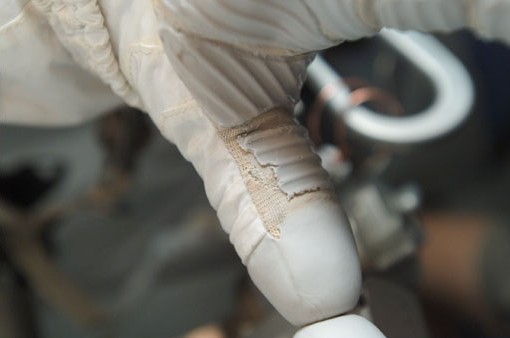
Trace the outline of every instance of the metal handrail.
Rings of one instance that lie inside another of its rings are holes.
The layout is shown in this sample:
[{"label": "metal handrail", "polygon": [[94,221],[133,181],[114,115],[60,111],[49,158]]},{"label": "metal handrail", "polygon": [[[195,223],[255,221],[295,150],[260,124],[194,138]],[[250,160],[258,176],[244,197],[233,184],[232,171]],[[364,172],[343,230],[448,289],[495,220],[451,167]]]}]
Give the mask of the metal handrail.
[{"label": "metal handrail", "polygon": [[416,32],[400,32],[386,29],[380,32],[380,37],[422,72],[431,82],[435,90],[434,100],[429,106],[419,113],[409,116],[386,116],[373,111],[363,106],[349,107],[349,88],[343,83],[339,75],[319,54],[308,69],[308,83],[318,91],[330,84],[335,83],[336,96],[328,103],[335,112],[342,112],[342,117],[349,129],[364,137],[376,141],[400,145],[413,144],[432,140],[447,134],[460,125],[470,113],[474,100],[474,85],[463,64],[437,40],[432,36]]}]

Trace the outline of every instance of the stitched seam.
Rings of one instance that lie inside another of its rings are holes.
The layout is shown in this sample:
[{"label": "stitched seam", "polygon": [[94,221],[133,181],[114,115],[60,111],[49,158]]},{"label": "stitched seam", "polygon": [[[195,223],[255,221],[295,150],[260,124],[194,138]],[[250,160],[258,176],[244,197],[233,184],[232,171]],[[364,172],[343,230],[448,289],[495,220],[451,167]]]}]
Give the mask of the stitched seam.
[{"label": "stitched seam", "polygon": [[[179,105],[165,110],[160,113],[163,118],[162,117],[162,122],[185,113],[187,111],[183,111],[182,109],[193,105],[197,102],[193,99],[191,99]],[[177,110],[181,110],[178,112],[173,112]]]},{"label": "stitched seam", "polygon": [[[239,184],[243,184],[241,173],[239,171],[239,175],[235,175],[238,176],[233,180],[235,181],[231,182],[227,188],[223,189],[221,196],[219,198],[220,201],[223,201],[224,197],[225,196],[229,195],[229,191],[236,185]],[[236,220],[234,223],[235,224],[240,216],[249,206],[249,205],[250,204],[246,205],[238,215],[237,219]]]},{"label": "stitched seam", "polygon": [[249,261],[251,258],[253,254],[260,245],[264,239],[270,237],[266,234],[265,233],[262,237],[261,235],[257,242],[255,242],[251,250],[246,256],[244,259],[244,264],[248,266],[249,265]]},{"label": "stitched seam", "polygon": [[156,125],[159,127],[163,134],[166,134],[167,130],[168,123],[167,122],[173,118],[179,117],[181,115],[185,113],[190,113],[184,108],[189,107],[197,103],[195,100],[189,100],[179,105],[163,111],[157,115],[159,116]]},{"label": "stitched seam", "polygon": [[134,57],[136,55],[154,55],[163,53],[163,49],[161,45],[144,46],[142,41],[131,45],[129,49],[129,61],[128,74],[126,75],[127,79],[133,87],[136,81],[134,77],[135,71],[134,72],[136,61]]}]

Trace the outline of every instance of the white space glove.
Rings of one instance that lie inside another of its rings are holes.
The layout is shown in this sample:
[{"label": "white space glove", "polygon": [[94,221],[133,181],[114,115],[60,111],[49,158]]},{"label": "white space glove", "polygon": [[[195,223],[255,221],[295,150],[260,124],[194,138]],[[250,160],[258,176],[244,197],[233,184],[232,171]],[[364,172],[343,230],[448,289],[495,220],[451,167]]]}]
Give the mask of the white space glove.
[{"label": "white space glove", "polygon": [[[211,139],[215,139],[215,149],[223,148],[225,159],[211,167],[228,175],[228,181],[224,176],[207,178],[208,171],[202,171],[207,187],[218,194],[208,194],[223,224],[255,283],[282,315],[295,325],[305,325],[326,320],[303,329],[296,337],[383,337],[380,332],[360,317],[350,316],[328,320],[353,309],[359,294],[360,273],[347,223],[335,203],[317,159],[312,155],[306,137],[288,116],[299,94],[307,65],[314,51],[332,46],[346,39],[354,39],[373,34],[384,26],[406,29],[451,30],[470,25],[483,35],[502,38],[510,31],[510,20],[493,21],[497,9],[509,10],[508,2],[497,1],[337,0],[280,1],[276,0],[221,0],[213,1],[191,0],[158,0],[154,3],[165,50],[176,72],[202,107],[213,128]],[[238,203],[245,196],[247,202]]]},{"label": "white space glove", "polygon": [[[119,69],[109,67],[105,81],[117,81],[116,91],[130,102],[147,110],[164,135],[178,146],[183,155],[192,162],[204,181],[207,194],[224,228],[255,283],[279,312],[293,324],[304,327],[295,338],[384,337],[379,331],[363,318],[351,315],[330,319],[352,310],[358,299],[361,279],[357,255],[348,224],[334,199],[328,179],[303,130],[292,119],[291,112],[303,82],[306,68],[316,50],[326,48],[347,39],[354,39],[373,34],[384,26],[406,29],[450,30],[465,26],[474,27],[481,35],[510,40],[509,0],[303,0],[299,1],[263,0],[142,0],[135,1],[99,0],[105,22],[90,19],[84,21],[85,26],[91,22],[107,29],[111,43],[107,52],[102,47],[90,54],[100,63],[114,53]],[[98,6],[88,0],[76,1],[90,4],[80,8],[66,0],[37,0],[48,12],[63,42],[76,36],[68,33],[77,25],[70,12],[77,17]],[[82,46],[104,35],[90,36],[84,31],[84,40],[68,48],[86,50]],[[88,66],[100,76],[106,75],[93,64]],[[118,69],[122,79],[115,78]]]}]

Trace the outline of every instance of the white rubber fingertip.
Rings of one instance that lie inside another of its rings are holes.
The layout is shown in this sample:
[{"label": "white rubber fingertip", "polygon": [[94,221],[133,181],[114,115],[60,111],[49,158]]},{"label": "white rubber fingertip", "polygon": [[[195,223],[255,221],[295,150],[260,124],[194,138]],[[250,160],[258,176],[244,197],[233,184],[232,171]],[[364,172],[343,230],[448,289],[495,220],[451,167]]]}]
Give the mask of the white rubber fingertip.
[{"label": "white rubber fingertip", "polygon": [[248,271],[253,281],[278,311],[293,325],[300,326],[335,316],[352,310],[359,297],[361,276],[357,254],[349,227],[337,204],[330,200],[315,200],[290,213],[281,226],[281,238],[276,240],[267,235],[253,252],[247,262]]},{"label": "white rubber fingertip", "polygon": [[386,338],[371,322],[360,316],[356,315],[346,315],[316,323],[303,328],[296,333],[293,338]]}]

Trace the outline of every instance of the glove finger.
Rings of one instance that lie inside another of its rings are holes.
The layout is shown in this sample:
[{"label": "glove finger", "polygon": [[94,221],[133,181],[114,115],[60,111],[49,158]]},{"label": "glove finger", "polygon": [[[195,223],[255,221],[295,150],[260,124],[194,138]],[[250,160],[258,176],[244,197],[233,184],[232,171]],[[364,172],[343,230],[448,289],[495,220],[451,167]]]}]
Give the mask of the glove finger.
[{"label": "glove finger", "polygon": [[262,57],[255,52],[249,52],[184,31],[161,14],[160,32],[167,55],[180,78],[204,109],[202,116],[180,116],[173,121],[171,137],[203,177],[208,197],[218,216],[254,282],[280,313],[295,325],[303,325],[347,312],[355,305],[359,296],[360,272],[356,251],[348,224],[335,200],[327,174],[322,168],[318,156],[313,152],[305,131],[293,119],[291,109],[298,97],[310,55]]}]

